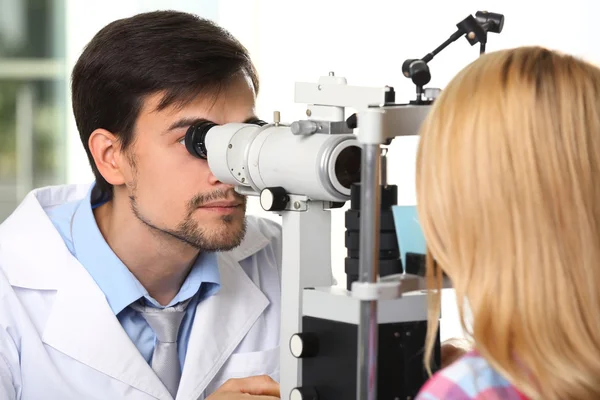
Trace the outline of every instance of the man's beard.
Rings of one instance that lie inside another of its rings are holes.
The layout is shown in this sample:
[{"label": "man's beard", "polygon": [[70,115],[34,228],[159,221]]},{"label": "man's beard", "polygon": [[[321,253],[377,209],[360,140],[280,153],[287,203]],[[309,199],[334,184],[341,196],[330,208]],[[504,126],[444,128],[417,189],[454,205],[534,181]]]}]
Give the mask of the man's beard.
[{"label": "man's beard", "polygon": [[244,211],[246,206],[246,198],[237,193],[232,189],[228,191],[218,190],[210,193],[197,195],[188,202],[186,216],[183,221],[179,223],[175,229],[161,228],[155,225],[139,211],[137,204],[135,192],[135,181],[131,187],[130,204],[133,213],[138,219],[152,230],[156,232],[161,233],[185,243],[201,251],[208,251],[212,252],[221,251],[228,251],[240,245],[246,233],[246,221],[244,217],[241,227],[233,227],[237,223],[235,217],[231,215],[225,215],[220,217],[220,223],[216,226],[208,228],[200,227],[197,221],[193,219],[193,214],[199,207],[210,202],[234,198],[241,203]]}]

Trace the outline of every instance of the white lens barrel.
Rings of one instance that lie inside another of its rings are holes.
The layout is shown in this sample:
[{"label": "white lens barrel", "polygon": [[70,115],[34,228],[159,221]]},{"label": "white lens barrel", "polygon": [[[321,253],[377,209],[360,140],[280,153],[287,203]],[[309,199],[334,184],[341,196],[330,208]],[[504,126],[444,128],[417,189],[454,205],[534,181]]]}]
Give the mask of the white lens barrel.
[{"label": "white lens barrel", "polygon": [[259,192],[264,188],[283,187],[288,194],[305,195],[316,201],[347,201],[350,196],[350,184],[360,180],[360,145],[353,134],[327,134],[293,135],[289,127],[268,125],[262,127],[250,124],[227,124],[211,128],[207,134],[205,141],[210,169],[221,182],[238,186],[248,186]]}]

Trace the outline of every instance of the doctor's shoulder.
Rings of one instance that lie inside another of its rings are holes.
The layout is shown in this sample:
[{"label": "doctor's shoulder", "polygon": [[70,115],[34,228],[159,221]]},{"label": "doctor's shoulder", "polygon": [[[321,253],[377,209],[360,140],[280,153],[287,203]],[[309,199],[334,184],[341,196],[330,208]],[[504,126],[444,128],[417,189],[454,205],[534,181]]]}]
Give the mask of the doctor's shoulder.
[{"label": "doctor's shoulder", "polygon": [[281,241],[282,232],[282,228],[281,224],[271,219],[252,215],[246,216],[248,226],[249,225],[252,225],[262,233],[267,238],[272,241]]},{"label": "doctor's shoulder", "polygon": [[282,225],[272,219],[251,215],[246,216],[247,231],[247,235],[252,237],[246,238],[251,242],[262,239],[264,243],[264,250],[270,253],[279,268],[281,268],[282,229]]}]

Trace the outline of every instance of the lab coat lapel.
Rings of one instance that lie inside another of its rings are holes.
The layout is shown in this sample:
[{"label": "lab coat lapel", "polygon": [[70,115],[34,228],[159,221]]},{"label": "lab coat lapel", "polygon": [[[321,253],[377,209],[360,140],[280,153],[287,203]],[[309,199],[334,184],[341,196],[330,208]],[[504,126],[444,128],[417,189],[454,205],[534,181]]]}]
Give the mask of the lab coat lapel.
[{"label": "lab coat lapel", "polygon": [[74,260],[69,264],[67,281],[58,291],[43,336],[43,342],[70,357],[91,367],[96,370],[157,398],[167,400],[172,398],[165,387],[139,352],[119,323],[99,288],[95,284],[83,267]]},{"label": "lab coat lapel", "polygon": [[[197,307],[178,394],[176,400],[198,400],[208,385],[269,304],[268,299],[246,274],[239,263],[241,254],[237,252],[219,254],[219,267],[221,283],[221,289],[217,294],[201,302]],[[250,248],[245,247],[246,253]]]},{"label": "lab coat lapel", "polygon": [[0,227],[0,235],[3,245],[0,249],[3,271],[12,285],[35,290],[57,291],[42,334],[44,343],[74,360],[90,367],[90,374],[102,373],[162,400],[173,399],[126,334],[111,309],[102,292],[85,269],[69,252],[60,236],[41,207],[50,207],[84,197],[87,190],[87,186],[65,186],[34,191],[30,193],[19,207]]}]

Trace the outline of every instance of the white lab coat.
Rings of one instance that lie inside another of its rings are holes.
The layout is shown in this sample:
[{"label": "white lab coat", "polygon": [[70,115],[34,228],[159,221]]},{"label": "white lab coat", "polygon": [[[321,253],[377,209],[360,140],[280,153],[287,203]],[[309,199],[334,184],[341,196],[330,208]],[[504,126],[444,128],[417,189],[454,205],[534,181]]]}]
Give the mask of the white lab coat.
[{"label": "white lab coat", "polygon": [[[173,399],[121,327],[100,289],[79,262],[71,254],[43,210],[85,196],[89,186],[67,185],[34,190],[0,227],[0,399],[40,400],[126,399],[130,400]],[[279,380],[279,343],[281,231],[278,225],[268,220],[249,217],[246,238],[237,249],[219,254],[219,267],[222,286],[220,292],[198,304],[177,399],[182,400],[201,400],[230,378],[267,374]]]}]

